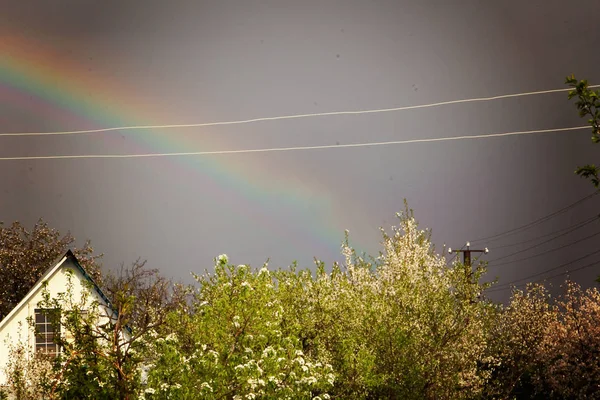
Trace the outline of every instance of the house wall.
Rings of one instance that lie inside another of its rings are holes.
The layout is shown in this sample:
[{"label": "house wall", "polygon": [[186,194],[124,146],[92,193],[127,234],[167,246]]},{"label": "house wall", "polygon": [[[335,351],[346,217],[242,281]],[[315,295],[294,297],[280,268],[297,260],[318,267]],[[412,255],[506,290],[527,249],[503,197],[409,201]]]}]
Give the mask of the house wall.
[{"label": "house wall", "polygon": [[[29,326],[28,317],[34,318],[34,310],[38,308],[38,303],[42,300],[43,286],[39,286],[36,291],[31,293],[31,296],[27,302],[18,305],[14,314],[6,316],[11,318],[2,322],[0,329],[0,385],[6,384],[6,374],[5,369],[8,364],[10,345],[15,345],[19,343],[25,343],[33,353],[35,346],[35,339],[34,330]],[[69,271],[72,273],[73,297],[74,301],[79,301],[84,290],[89,293],[88,302],[96,301],[100,304],[104,303],[95,290],[90,290],[87,285],[87,280],[68,257],[56,271],[46,278],[47,283],[47,289],[50,294],[51,298],[67,291]]]}]

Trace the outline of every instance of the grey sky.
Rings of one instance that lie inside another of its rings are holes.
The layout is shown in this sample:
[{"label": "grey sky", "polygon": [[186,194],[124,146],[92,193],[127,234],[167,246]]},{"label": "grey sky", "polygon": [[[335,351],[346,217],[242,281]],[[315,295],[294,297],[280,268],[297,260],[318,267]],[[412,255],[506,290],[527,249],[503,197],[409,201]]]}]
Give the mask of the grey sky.
[{"label": "grey sky", "polygon": [[[562,87],[567,73],[599,83],[597,1],[379,1],[94,1],[13,2],[1,0],[0,36],[36,43],[82,71],[73,80],[81,79],[111,88],[101,100],[92,88],[79,87],[77,101],[95,100],[99,104],[114,104],[128,123],[174,123],[205,122],[313,112],[383,108]],[[188,279],[189,271],[210,268],[212,257],[224,252],[236,263],[260,264],[270,256],[272,266],[284,266],[295,260],[308,267],[314,256],[330,263],[338,256],[344,229],[350,229],[352,243],[371,253],[378,252],[379,227],[392,225],[405,197],[423,227],[433,228],[434,242],[459,247],[466,241],[506,231],[555,211],[591,192],[591,185],[573,174],[576,165],[594,161],[595,150],[586,131],[493,139],[289,153],[234,155],[171,159],[22,161],[0,163],[1,220],[31,223],[40,217],[82,239],[90,237],[109,267],[141,257],[170,276]],[[165,151],[190,151],[349,143],[479,134],[583,125],[565,93],[385,114],[330,117],[151,133],[127,131],[71,137],[0,138],[0,156]],[[79,122],[41,119],[34,109],[18,108],[10,100],[7,77],[0,75],[0,119],[3,131],[76,130]],[[596,238],[524,263],[489,268],[503,283],[568,262],[595,249]],[[495,246],[538,236],[583,220],[596,212],[597,199],[525,233],[488,244],[491,260],[521,248],[493,250]],[[600,272],[596,267],[573,274],[573,279],[587,284]],[[552,245],[558,246],[596,232],[599,226],[593,225]],[[521,254],[533,255],[549,246]]]}]

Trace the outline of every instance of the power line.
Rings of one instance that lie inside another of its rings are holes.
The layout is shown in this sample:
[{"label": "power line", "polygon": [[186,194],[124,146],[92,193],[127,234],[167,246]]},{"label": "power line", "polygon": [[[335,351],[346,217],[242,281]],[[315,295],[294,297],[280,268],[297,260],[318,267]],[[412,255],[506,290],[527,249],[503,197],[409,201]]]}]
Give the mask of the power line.
[{"label": "power line", "polygon": [[0,161],[35,160],[60,159],[112,159],[165,157],[198,156],[236,154],[258,153],[313,150],[320,150],[338,148],[350,148],[369,147],[432,142],[440,142],[458,140],[484,139],[496,137],[515,136],[530,134],[535,134],[572,131],[578,130],[589,129],[589,125],[576,127],[536,130],[501,133],[480,135],[448,137],[423,139],[414,139],[395,141],[326,145],[271,148],[229,150],[186,152],[160,153],[120,154],[55,155],[45,156],[26,156],[0,157]]},{"label": "power line", "polygon": [[[518,284],[512,286],[515,287],[524,286],[530,283],[539,283],[543,281],[552,279],[561,276],[575,272],[585,269],[600,265],[600,260],[592,263],[584,265],[584,266],[569,270],[563,271],[563,272],[552,275],[533,281]],[[509,290],[512,288],[509,286],[504,286],[506,287],[494,287],[486,291],[489,292],[493,292]],[[503,284],[502,286],[507,284]]]},{"label": "power line", "polygon": [[[569,270],[556,274],[534,281],[519,284],[513,286],[516,287],[527,285],[527,283],[539,283],[543,281],[552,279],[561,276],[575,272],[585,269],[600,265],[600,261],[598,261],[573,269]],[[511,289],[511,287],[496,287],[486,291],[491,292],[503,291]]]},{"label": "power line", "polygon": [[589,195],[559,210],[550,214],[540,218],[522,226],[513,229],[494,235],[474,240],[472,242],[489,241],[493,241],[497,240],[501,237],[514,234],[520,231],[523,231],[548,220],[569,210],[573,208],[598,194],[598,192],[594,192]]},{"label": "power line", "polygon": [[[557,89],[501,95],[496,96],[454,100],[420,105],[398,107],[392,108],[375,109],[348,111],[340,111],[287,115],[268,117],[262,117],[250,119],[215,122],[182,124],[146,125],[125,126],[82,130],[37,132],[16,132],[0,133],[0,136],[31,136],[54,135],[70,135],[96,133],[127,130],[168,129],[176,129],[187,128],[245,124],[269,121],[318,117],[346,115],[356,115],[402,111],[443,106],[447,105],[467,103],[491,101],[495,100],[553,93],[566,92],[573,89]],[[588,88],[593,88],[600,87],[600,85],[592,85]]]},{"label": "power line", "polygon": [[526,277],[515,280],[507,283],[501,284],[487,291],[493,291],[502,290],[506,289],[502,287],[508,287],[513,284],[519,282],[532,279],[537,277],[559,269],[575,263],[584,259],[592,256],[596,254],[600,253],[600,249],[572,261],[565,263],[542,272],[530,275]]},{"label": "power line", "polygon": [[591,221],[598,219],[600,216],[594,216],[586,220],[552,232],[529,239],[509,244],[498,246],[494,246],[493,249],[496,250],[504,248],[513,247],[528,243],[533,242],[546,237],[551,236],[555,234],[563,232],[572,228],[587,224]]},{"label": "power line", "polygon": [[598,219],[598,217],[594,217],[593,219],[588,220],[588,221],[568,230],[565,232],[558,235],[547,240],[529,247],[507,255],[489,261],[490,264],[500,260],[508,258],[521,253],[526,252],[542,245],[548,243],[568,234],[585,226]]},{"label": "power line", "polygon": [[584,266],[569,270],[556,274],[546,277],[535,282],[541,282],[542,280],[546,280],[554,278],[560,276],[568,274],[575,272],[595,266],[599,265],[600,261],[596,261],[596,262],[591,263]]},{"label": "power line", "polygon": [[600,230],[599,232],[565,245],[540,253],[524,258],[516,260],[509,261],[501,263],[492,264],[490,261],[490,265],[494,266],[498,266],[525,261],[553,252],[566,248],[584,241],[596,236],[600,235]]}]

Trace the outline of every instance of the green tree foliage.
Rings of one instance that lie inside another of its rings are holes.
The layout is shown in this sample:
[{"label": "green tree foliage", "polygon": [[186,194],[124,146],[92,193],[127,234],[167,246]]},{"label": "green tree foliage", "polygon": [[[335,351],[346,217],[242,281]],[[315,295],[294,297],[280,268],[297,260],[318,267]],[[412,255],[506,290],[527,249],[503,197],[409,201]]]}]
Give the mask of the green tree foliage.
[{"label": "green tree foliage", "polygon": [[334,377],[331,366],[314,359],[305,354],[297,337],[285,334],[281,328],[286,306],[276,296],[277,289],[266,266],[257,271],[245,265],[236,266],[229,264],[226,256],[222,255],[216,260],[215,273],[196,276],[200,287],[194,293],[194,299],[189,312],[182,310],[172,314],[171,326],[174,333],[165,339],[154,341],[156,360],[149,370],[148,386],[143,393],[147,399],[177,398],[181,399],[258,398],[312,398],[319,394],[325,398],[332,385]]},{"label": "green tree foliage", "polygon": [[[133,399],[140,390],[142,366],[150,361],[148,354],[150,349],[149,343],[166,335],[164,329],[169,313],[179,308],[184,299],[184,292],[180,286],[174,285],[155,270],[145,268],[145,264],[138,261],[128,268],[122,268],[118,275],[107,274],[104,284],[105,290],[110,300],[110,304],[99,304],[100,307],[89,307],[84,314],[81,312],[87,299],[82,299],[78,304],[66,296],[46,300],[42,307],[50,309],[60,309],[62,314],[62,325],[69,336],[60,338],[63,349],[60,374],[60,390],[62,398],[80,398]],[[70,290],[64,295],[69,296]]]},{"label": "green tree foliage", "polygon": [[382,231],[382,251],[376,259],[357,255],[347,238],[341,249],[346,261],[329,269],[316,259],[316,270],[292,268],[270,271],[266,264],[260,268],[231,264],[224,254],[215,259],[215,270],[196,276],[197,285],[184,288],[174,285],[140,263],[104,279],[104,287],[111,301],[110,307],[91,307],[89,294],[76,295],[72,283],[53,299],[47,294],[39,307],[60,311],[61,332],[57,339],[63,350],[58,358],[50,359],[31,354],[29,346],[16,344],[11,353],[8,393],[18,398],[83,399],[343,399],[600,399],[600,292],[567,282],[565,294],[555,300],[542,285],[530,285],[524,291],[514,290],[508,306],[493,304],[481,295],[490,284],[481,284],[486,269],[480,264],[473,271],[458,262],[451,265],[432,248],[429,231],[421,230],[409,209],[398,215],[399,224],[388,233]]},{"label": "green tree foliage", "polygon": [[398,215],[399,226],[393,228],[390,236],[383,232],[383,251],[378,259],[370,261],[358,256],[346,242],[342,250],[346,258],[345,267],[335,265],[331,273],[326,273],[323,265],[319,264],[314,280],[308,272],[279,274],[280,293],[289,307],[285,329],[296,331],[303,343],[305,352],[315,358],[331,363],[336,374],[336,384],[331,393],[338,398],[400,398],[404,399],[449,398],[467,398],[480,392],[484,381],[477,373],[477,362],[485,348],[485,325],[491,309],[489,303],[477,300],[485,286],[477,283],[484,270],[479,266],[473,274],[460,264],[448,266],[444,258],[435,253],[429,239],[429,232],[420,230],[410,211]]},{"label": "green tree foliage", "polygon": [[[587,80],[578,80],[572,75],[566,78],[566,84],[573,88],[568,95],[569,100],[577,96],[576,106],[579,111],[579,116],[583,118],[589,117],[588,122],[592,128],[592,142],[596,143],[600,142],[600,92],[589,89],[589,84]],[[599,188],[600,184],[599,173],[599,169],[593,163],[577,168],[575,172],[580,176],[590,180],[595,188]]]},{"label": "green tree foliage", "polygon": [[[46,222],[40,220],[30,231],[17,222],[5,227],[0,222],[0,321],[10,312],[27,293],[48,268],[74,244],[75,240],[69,233],[62,235],[56,230],[48,226]],[[100,282],[100,268],[98,262],[99,256],[95,255],[89,241],[80,249],[73,249],[74,253],[88,272],[96,281]]]},{"label": "green tree foliage", "polygon": [[198,278],[200,285],[193,307],[184,319],[179,312],[173,315],[175,335],[157,345],[157,361],[150,370],[146,397],[174,395],[192,399],[200,387],[204,398],[275,398],[400,398],[407,399],[468,398],[480,392],[486,380],[478,374],[477,363],[486,348],[486,322],[492,306],[478,299],[485,286],[477,283],[484,269],[478,268],[473,275],[458,263],[452,268],[432,249],[428,232],[420,230],[409,211],[399,215],[400,226],[389,235],[383,234],[384,251],[378,259],[368,263],[345,244],[346,263],[343,267],[335,264],[330,274],[319,261],[315,275],[308,270],[297,271],[295,267],[270,273],[266,268],[255,271],[246,266],[230,266],[223,257],[216,261],[215,273]]},{"label": "green tree foliage", "polygon": [[[582,118],[589,117],[588,122],[592,128],[592,134],[591,139],[594,144],[600,142],[600,91],[590,89],[589,84],[587,80],[577,80],[574,75],[567,77],[565,83],[573,88],[568,95],[569,100],[577,96],[576,106],[579,111],[579,116]],[[593,164],[589,164],[577,168],[575,172],[577,175],[590,180],[597,190],[600,186],[600,177],[599,179],[600,170]],[[600,276],[595,280],[600,283]]]}]

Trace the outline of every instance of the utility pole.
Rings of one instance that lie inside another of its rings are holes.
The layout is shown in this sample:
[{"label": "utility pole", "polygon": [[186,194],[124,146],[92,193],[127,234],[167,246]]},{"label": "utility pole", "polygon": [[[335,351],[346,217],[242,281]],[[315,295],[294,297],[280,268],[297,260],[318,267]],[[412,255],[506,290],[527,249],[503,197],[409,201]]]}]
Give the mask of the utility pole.
[{"label": "utility pole", "polygon": [[[452,250],[451,248],[447,248],[449,253],[458,253],[463,252],[463,263],[468,269],[468,281],[471,283],[477,283],[475,282],[471,282],[473,273],[471,265],[471,253],[482,253],[487,254],[489,251],[487,247],[482,250],[476,250],[470,248],[470,242],[466,241],[466,249]],[[483,294],[478,294],[477,297],[480,301]],[[471,303],[475,302],[472,298]]]}]

